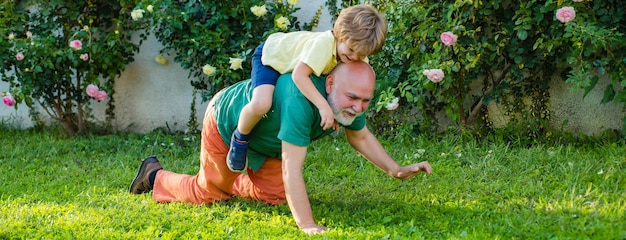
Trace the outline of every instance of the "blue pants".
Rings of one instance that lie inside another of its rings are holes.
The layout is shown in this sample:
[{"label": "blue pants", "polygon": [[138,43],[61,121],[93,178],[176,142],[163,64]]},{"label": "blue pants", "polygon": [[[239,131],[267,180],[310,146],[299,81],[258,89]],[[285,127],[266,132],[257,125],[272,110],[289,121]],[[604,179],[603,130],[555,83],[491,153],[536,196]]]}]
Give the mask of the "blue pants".
[{"label": "blue pants", "polygon": [[252,86],[255,87],[266,84],[276,85],[277,80],[280,75],[276,70],[269,66],[263,65],[261,60],[264,43],[261,43],[255,50],[252,57],[252,71],[251,76]]}]

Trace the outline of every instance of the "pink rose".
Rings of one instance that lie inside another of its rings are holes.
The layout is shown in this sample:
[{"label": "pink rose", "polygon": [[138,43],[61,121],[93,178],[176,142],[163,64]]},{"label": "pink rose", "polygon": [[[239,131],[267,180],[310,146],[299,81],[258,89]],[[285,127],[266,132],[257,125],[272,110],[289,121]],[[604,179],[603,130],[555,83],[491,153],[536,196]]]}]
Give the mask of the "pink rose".
[{"label": "pink rose", "polygon": [[86,52],[85,54],[81,54],[80,57],[83,61],[87,61],[89,58],[88,54]]},{"label": "pink rose", "polygon": [[3,97],[3,103],[8,106],[11,107],[15,105],[15,101],[13,97],[9,94],[7,94],[7,95]]},{"label": "pink rose", "polygon": [[69,45],[70,45],[70,47],[76,50],[80,50],[82,47],[82,42],[79,40],[75,40],[71,41]]},{"label": "pink rose", "polygon": [[21,53],[17,53],[15,56],[16,60],[20,61],[24,59],[24,55]]},{"label": "pink rose", "polygon": [[397,108],[399,105],[399,98],[397,97],[395,97],[391,102],[386,104],[385,108],[390,111],[397,109]]},{"label": "pink rose", "polygon": [[107,99],[108,95],[106,92],[102,91],[98,91],[96,95],[92,97],[96,100],[101,101],[102,101]]},{"label": "pink rose", "polygon": [[95,97],[98,93],[99,92],[99,88],[96,86],[92,84],[91,84],[86,87],[86,92],[88,96],[92,97],[96,98]]},{"label": "pink rose", "polygon": [[436,83],[440,82],[444,77],[444,74],[442,70],[440,69],[431,69],[427,70],[424,70],[422,73],[427,76],[428,79],[433,82]]},{"label": "pink rose", "polygon": [[571,21],[575,18],[576,14],[574,8],[570,7],[562,7],[556,11],[556,18],[563,23],[566,23]]},{"label": "pink rose", "polygon": [[449,46],[454,45],[457,39],[457,36],[451,32],[445,32],[441,34],[440,37],[441,40],[444,44],[445,45]]}]

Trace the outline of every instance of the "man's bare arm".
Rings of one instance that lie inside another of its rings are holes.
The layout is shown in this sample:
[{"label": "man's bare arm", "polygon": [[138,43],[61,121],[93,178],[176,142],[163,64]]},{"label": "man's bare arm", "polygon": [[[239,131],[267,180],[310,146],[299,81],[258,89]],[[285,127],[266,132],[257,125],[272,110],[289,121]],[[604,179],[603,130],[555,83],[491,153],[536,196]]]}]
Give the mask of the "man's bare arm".
[{"label": "man's bare arm", "polygon": [[429,174],[432,173],[432,168],[428,162],[422,162],[406,166],[399,166],[389,155],[374,135],[366,127],[358,131],[346,129],[346,136],[351,146],[361,153],[364,157],[389,175],[399,179],[405,180],[411,178],[421,171],[423,171]]},{"label": "man's bare arm", "polygon": [[302,172],[304,161],[306,157],[307,147],[298,146],[282,141],[282,163],[283,179],[287,201],[293,216],[297,224],[305,233],[312,234],[324,232],[327,228],[317,225],[314,220]]}]

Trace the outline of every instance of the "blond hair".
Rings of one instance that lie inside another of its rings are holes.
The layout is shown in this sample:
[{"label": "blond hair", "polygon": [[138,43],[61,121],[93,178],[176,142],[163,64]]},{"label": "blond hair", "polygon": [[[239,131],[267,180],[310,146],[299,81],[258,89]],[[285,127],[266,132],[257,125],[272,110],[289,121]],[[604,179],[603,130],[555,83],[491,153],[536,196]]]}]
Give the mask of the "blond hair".
[{"label": "blond hair", "polygon": [[334,26],[333,31],[334,35],[338,42],[343,42],[354,51],[358,54],[364,56],[368,56],[379,52],[383,48],[387,33],[387,22],[383,15],[378,13],[376,9],[369,5],[357,5],[343,9],[340,13]]}]

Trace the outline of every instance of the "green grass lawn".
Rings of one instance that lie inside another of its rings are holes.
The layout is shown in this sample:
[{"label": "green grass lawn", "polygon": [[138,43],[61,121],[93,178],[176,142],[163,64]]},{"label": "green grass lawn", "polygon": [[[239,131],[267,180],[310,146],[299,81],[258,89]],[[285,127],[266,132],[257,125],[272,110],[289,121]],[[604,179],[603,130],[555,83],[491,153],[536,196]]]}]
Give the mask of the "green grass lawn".
[{"label": "green grass lawn", "polygon": [[151,155],[158,156],[165,168],[183,173],[195,174],[198,168],[199,138],[188,135],[169,135],[161,133],[97,136],[68,139],[58,132],[21,131],[0,129],[0,239],[294,239],[298,238],[349,239],[626,239],[626,145],[614,143],[568,146],[547,146],[515,147],[503,143],[469,142],[454,141],[452,136],[436,142],[422,137],[397,143],[390,141],[382,142],[396,160],[403,164],[428,160],[435,170],[431,176],[421,175],[406,182],[388,177],[353,151],[342,137],[323,139],[311,146],[305,168],[305,176],[316,220],[331,230],[322,235],[306,236],[298,230],[286,205],[273,207],[239,198],[202,207],[178,203],[156,204],[148,194],[139,196],[128,194],[128,188],[142,159]]}]

